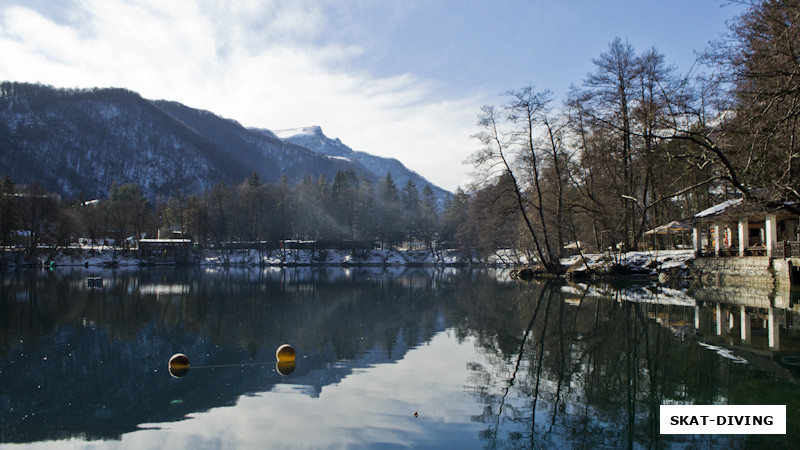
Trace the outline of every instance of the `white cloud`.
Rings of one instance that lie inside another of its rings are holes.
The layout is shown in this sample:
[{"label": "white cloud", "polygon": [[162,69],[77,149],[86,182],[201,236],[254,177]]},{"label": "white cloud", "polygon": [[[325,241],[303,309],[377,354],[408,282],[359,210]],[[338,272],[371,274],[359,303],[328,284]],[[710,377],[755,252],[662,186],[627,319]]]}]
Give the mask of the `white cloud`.
[{"label": "white cloud", "polygon": [[[245,125],[277,129],[319,124],[330,137],[338,137],[356,150],[395,157],[433,182],[451,190],[464,181],[466,168],[460,165],[471,149],[468,139],[480,101],[476,96],[464,99],[444,99],[438,93],[437,81],[420,79],[412,70],[378,78],[361,66],[369,49],[364,42],[335,37],[365,35],[352,20],[333,22],[332,17],[343,17],[354,5],[339,6],[337,2],[304,1],[292,2],[163,1],[83,0],[74,14],[83,20],[64,20],[62,24],[23,6],[0,8],[0,79],[40,82],[65,87],[117,86],[135,90],[147,98],[174,100],[240,121]],[[364,24],[364,29],[375,30],[375,24]]]}]

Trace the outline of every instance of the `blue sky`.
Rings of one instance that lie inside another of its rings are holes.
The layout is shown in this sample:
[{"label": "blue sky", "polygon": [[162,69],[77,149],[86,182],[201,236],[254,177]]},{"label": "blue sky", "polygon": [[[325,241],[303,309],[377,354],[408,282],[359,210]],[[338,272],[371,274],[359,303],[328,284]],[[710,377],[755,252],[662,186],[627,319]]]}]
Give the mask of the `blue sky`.
[{"label": "blue sky", "polygon": [[639,52],[654,46],[683,73],[690,69],[697,53],[726,30],[726,23],[742,10],[715,0],[636,1],[452,0],[284,0],[278,1],[242,0],[0,0],[0,79],[43,83],[61,87],[124,87],[138,92],[146,98],[175,100],[256,127],[278,129],[320,125],[325,133],[357,150],[396,158],[441,187],[451,190],[466,184],[470,168],[462,163],[478,146],[471,138],[481,105],[502,103],[501,92],[530,85],[551,90],[560,100],[572,84],[579,85],[592,68],[592,62],[616,35],[629,41]]}]

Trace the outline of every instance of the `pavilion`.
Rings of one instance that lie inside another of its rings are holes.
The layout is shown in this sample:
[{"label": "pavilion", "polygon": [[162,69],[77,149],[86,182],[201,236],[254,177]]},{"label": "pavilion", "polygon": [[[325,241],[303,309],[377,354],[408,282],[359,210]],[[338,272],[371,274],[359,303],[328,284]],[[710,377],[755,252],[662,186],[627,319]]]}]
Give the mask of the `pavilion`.
[{"label": "pavilion", "polygon": [[795,209],[786,204],[769,207],[740,198],[736,198],[721,203],[698,213],[693,218],[693,246],[697,256],[714,256],[718,257],[731,256],[765,256],[771,258],[800,258],[800,227],[798,223],[800,218]]}]

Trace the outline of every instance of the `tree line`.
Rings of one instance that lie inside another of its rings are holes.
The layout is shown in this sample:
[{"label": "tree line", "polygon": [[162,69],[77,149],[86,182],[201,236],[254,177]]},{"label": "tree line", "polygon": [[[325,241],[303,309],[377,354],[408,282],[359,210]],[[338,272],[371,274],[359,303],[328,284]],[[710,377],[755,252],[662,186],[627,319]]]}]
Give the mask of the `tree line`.
[{"label": "tree line", "polygon": [[421,191],[411,179],[400,189],[389,173],[376,184],[350,170],[342,170],[330,182],[324,174],[318,177],[308,176],[292,187],[285,176],[277,183],[264,183],[255,172],[238,186],[219,183],[209,190],[195,194],[177,194],[169,198],[159,198],[153,203],[143,195],[139,186],[133,183],[111,185],[107,199],[87,201],[83,199],[62,200],[58,195],[45,191],[37,182],[18,186],[7,174],[0,184],[0,241],[2,245],[22,247],[34,254],[39,247],[64,248],[83,238],[91,245],[107,243],[120,247],[128,247],[138,239],[180,235],[203,245],[217,246],[236,245],[276,249],[288,241],[304,241],[328,248],[391,248],[416,246],[428,249],[438,249],[448,246],[465,215],[459,209],[466,205],[464,192],[444,199],[437,198],[431,186],[426,184]]},{"label": "tree line", "polygon": [[[767,207],[779,205],[797,210],[800,199],[800,154],[797,142],[800,101],[800,4],[786,0],[754,1],[699,58],[701,70],[680,75],[655,48],[637,52],[629,42],[617,38],[610,42],[608,50],[593,60],[594,68],[558,105],[549,91],[528,86],[506,92],[506,104],[482,107],[475,136],[482,146],[470,158],[475,168],[473,211],[490,210],[472,215],[480,236],[496,240],[489,247],[513,243],[535,255],[548,271],[559,271],[565,245],[578,241],[597,249],[639,249],[646,230],[670,221],[683,219],[735,194]],[[504,217],[502,233],[490,233],[497,229],[499,217]]]}]

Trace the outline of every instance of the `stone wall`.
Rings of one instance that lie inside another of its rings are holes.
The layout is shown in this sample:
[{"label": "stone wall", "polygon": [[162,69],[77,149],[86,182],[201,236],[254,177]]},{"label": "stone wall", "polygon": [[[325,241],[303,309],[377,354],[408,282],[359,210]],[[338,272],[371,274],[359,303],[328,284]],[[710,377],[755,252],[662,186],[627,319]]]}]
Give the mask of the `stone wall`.
[{"label": "stone wall", "polygon": [[[776,290],[774,286],[758,286],[726,285],[707,282],[703,283],[693,283],[686,293],[699,302],[712,304],[717,303],[763,309],[769,308],[772,304],[773,299],[775,298]],[[788,301],[785,302],[788,308]]]},{"label": "stone wall", "polygon": [[785,260],[776,260],[772,261],[766,257],[729,257],[719,258],[714,257],[710,258],[695,258],[690,266],[690,275],[701,283],[712,283],[732,286],[763,287],[768,288],[780,284],[789,284],[789,270]]},{"label": "stone wall", "polygon": [[797,270],[797,267],[800,267],[800,260],[795,258],[793,259],[775,259],[772,263],[775,276],[776,285],[781,286],[785,285],[789,286],[794,283],[796,285],[799,280],[793,280],[792,272]]}]

